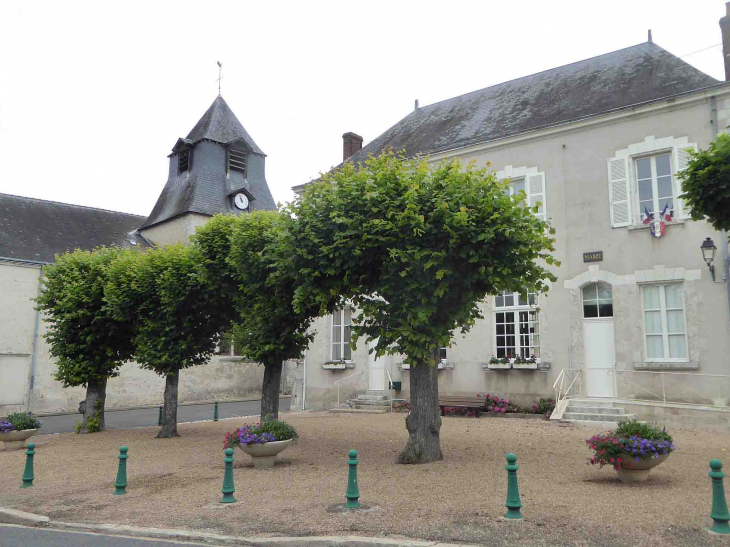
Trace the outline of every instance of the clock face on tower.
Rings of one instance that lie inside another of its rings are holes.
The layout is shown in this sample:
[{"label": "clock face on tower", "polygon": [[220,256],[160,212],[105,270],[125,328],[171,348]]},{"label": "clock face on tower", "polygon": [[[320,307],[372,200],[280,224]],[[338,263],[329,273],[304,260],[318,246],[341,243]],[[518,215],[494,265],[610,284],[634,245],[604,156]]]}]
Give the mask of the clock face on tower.
[{"label": "clock face on tower", "polygon": [[237,193],[234,198],[234,206],[240,210],[244,210],[247,209],[249,205],[249,201],[247,197],[244,193]]}]

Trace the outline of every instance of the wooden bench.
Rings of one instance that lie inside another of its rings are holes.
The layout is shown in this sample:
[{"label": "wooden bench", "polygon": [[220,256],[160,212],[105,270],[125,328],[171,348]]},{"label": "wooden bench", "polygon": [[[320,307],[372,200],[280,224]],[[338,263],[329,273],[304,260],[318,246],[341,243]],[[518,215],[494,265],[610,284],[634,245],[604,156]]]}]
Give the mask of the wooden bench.
[{"label": "wooden bench", "polygon": [[468,408],[482,410],[486,411],[486,401],[484,397],[453,395],[455,396],[440,396],[438,403],[443,416],[444,407],[449,407]]}]

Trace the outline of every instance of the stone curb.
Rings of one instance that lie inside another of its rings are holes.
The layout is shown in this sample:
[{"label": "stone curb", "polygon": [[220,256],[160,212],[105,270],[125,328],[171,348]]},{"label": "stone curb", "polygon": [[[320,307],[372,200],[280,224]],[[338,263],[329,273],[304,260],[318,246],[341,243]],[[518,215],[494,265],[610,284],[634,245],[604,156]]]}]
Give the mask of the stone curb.
[{"label": "stone curb", "polygon": [[33,526],[47,526],[50,522],[49,517],[34,514],[16,510],[4,508],[0,507],[0,523],[9,524]]},{"label": "stone curb", "polygon": [[385,538],[348,536],[264,537],[266,538],[228,536],[209,533],[175,529],[144,528],[125,525],[68,523],[51,521],[49,517],[0,507],[0,523],[31,526],[43,526],[60,530],[147,538],[154,539],[192,541],[203,543],[246,546],[251,547],[414,547],[479,547],[475,545],[457,544],[394,538]]}]

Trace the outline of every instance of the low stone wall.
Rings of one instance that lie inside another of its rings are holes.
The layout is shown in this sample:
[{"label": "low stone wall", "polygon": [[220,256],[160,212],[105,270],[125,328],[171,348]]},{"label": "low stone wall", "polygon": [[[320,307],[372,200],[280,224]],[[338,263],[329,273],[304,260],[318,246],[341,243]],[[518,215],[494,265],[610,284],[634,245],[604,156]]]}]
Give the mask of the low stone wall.
[{"label": "low stone wall", "polygon": [[692,407],[681,405],[663,405],[626,401],[616,401],[616,406],[625,409],[628,414],[635,414],[640,421],[655,422],[657,426],[669,429],[691,429],[714,430],[725,432],[730,431],[730,408],[726,409],[707,407]]}]

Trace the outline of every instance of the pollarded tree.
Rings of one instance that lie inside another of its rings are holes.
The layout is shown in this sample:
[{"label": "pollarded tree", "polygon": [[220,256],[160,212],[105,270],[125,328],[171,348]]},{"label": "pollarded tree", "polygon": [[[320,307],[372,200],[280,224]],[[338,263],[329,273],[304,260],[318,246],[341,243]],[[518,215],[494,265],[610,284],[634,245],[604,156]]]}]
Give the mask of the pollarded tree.
[{"label": "pollarded tree", "polygon": [[[292,252],[283,245],[289,219],[276,212],[256,212],[241,217],[217,215],[197,230],[192,242],[200,249],[212,285],[219,288],[223,306],[233,302],[237,313],[232,323],[233,343],[246,357],[264,365],[261,407],[261,417],[279,416],[279,392],[283,361],[300,357],[314,336],[308,330],[314,317],[318,316],[319,304],[315,308],[303,302],[299,311],[294,310],[293,302],[296,286],[292,270]],[[338,300],[330,297],[325,307],[333,307]]]},{"label": "pollarded tree", "polygon": [[164,397],[164,422],[157,438],[178,437],[177,424],[178,389],[180,370],[197,365],[205,364],[214,353],[221,332],[226,324],[225,310],[220,310],[219,301],[206,278],[199,251],[194,246],[174,245],[148,251],[142,254],[124,254],[112,264],[105,295],[116,317],[121,320],[134,322],[134,359],[142,367],[153,371],[166,378]]},{"label": "pollarded tree", "polygon": [[57,370],[54,376],[65,387],[86,386],[85,408],[80,432],[85,433],[105,429],[104,412],[107,380],[118,375],[121,365],[133,357],[133,322],[127,320],[114,318],[104,299],[104,289],[107,282],[110,264],[122,254],[132,252],[103,247],[92,251],[78,250],[58,256],[54,264],[45,267],[42,292],[36,300],[39,310],[43,311],[48,325],[48,332],[44,336],[49,343],[51,355],[58,359]]},{"label": "pollarded tree", "polygon": [[405,160],[390,151],[357,166],[347,163],[310,186],[302,198],[287,210],[292,219],[289,246],[296,254],[298,285],[295,302],[318,301],[324,306],[333,293],[350,299],[361,312],[353,322],[353,340],[363,336],[376,342],[376,354],[404,354],[411,365],[411,411],[405,423],[410,438],[398,461],[402,463],[423,463],[441,459],[437,372],[439,348],[448,344],[457,328],[467,331],[481,315],[477,304],[487,296],[503,292],[546,292],[546,280],[556,280],[543,264],[553,264],[553,230],[523,205],[524,193],[510,198],[505,182],[498,182],[494,175],[471,164],[465,170],[455,159],[431,169],[425,160]]},{"label": "pollarded tree", "polygon": [[682,197],[691,211],[691,215],[694,220],[702,220],[707,219],[716,230],[730,230],[730,134],[721,134],[706,150],[702,150],[696,153],[690,151],[691,158],[686,169],[679,174],[681,180],[684,193]]}]

